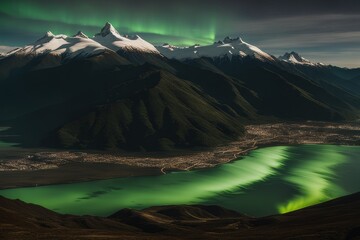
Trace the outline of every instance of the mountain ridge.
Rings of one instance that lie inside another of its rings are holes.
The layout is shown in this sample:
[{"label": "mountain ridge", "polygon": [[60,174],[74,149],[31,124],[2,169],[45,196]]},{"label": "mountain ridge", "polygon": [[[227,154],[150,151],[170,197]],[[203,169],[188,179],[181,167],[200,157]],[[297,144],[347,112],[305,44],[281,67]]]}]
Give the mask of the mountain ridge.
[{"label": "mountain ridge", "polygon": [[[243,124],[247,122],[281,121],[336,121],[355,120],[359,118],[360,106],[359,85],[356,79],[360,74],[355,68],[351,70],[320,65],[294,64],[280,60],[245,42],[240,38],[228,38],[207,46],[195,46],[183,49],[189,53],[200,52],[196,57],[178,59],[168,58],[159,53],[152,44],[150,50],[139,36],[131,37],[121,36],[111,24],[107,23],[95,38],[99,40],[84,37],[81,32],[74,37],[70,37],[48,33],[36,43],[17,50],[5,58],[0,59],[0,120],[13,128],[6,133],[19,136],[21,144],[28,147],[47,146],[65,148],[120,149],[143,151],[171,150],[175,148],[210,147],[234,140],[243,133]],[[163,45],[165,49],[176,48],[170,45]],[[127,48],[134,43],[140,48]],[[109,45],[110,49],[101,44],[100,40]],[[213,54],[201,56],[208,51]]]},{"label": "mountain ridge", "polygon": [[37,40],[33,43],[20,48],[15,49],[3,55],[3,57],[8,57],[12,55],[24,55],[28,54],[39,55],[43,54],[66,55],[66,57],[74,58],[82,55],[87,56],[95,55],[100,52],[109,51],[113,51],[115,52],[119,50],[128,51],[132,51],[147,52],[153,54],[159,54],[159,53],[154,46],[136,35],[134,38],[119,35],[121,34],[117,31],[108,21],[98,34],[91,38],[80,31],[72,37],[63,34],[55,35],[50,31],[46,32],[44,36]]},{"label": "mountain ridge", "polygon": [[248,56],[258,59],[262,61],[274,61],[273,57],[263,51],[257,47],[252,45],[245,42],[239,37],[235,38],[225,37],[223,41],[218,41],[211,45],[199,46],[201,45],[194,45],[190,47],[182,47],[182,48],[169,45],[164,45],[157,47],[160,53],[166,57],[172,59],[184,60],[205,57],[226,57],[239,56],[243,57]]},{"label": "mountain ridge", "polygon": [[19,200],[11,200],[0,196],[0,236],[4,239],[47,239],[55,234],[57,239],[79,238],[84,239],[134,238],[139,239],[235,239],[243,238],[260,239],[289,239],[293,238],[320,239],[357,239],[359,235],[360,214],[359,212],[360,194],[356,193],[285,214],[258,218],[250,217],[215,205],[195,205],[163,206],[153,207],[141,210],[123,209],[108,217],[79,216],[71,215],[63,215],[33,204],[25,203]]},{"label": "mountain ridge", "polygon": [[313,63],[309,60],[303,57],[299,54],[297,52],[291,51],[293,52],[286,52],[283,56],[279,56],[278,59],[282,61],[289,62],[287,63],[299,64],[314,65],[312,66],[321,65],[325,65],[321,63]]},{"label": "mountain ridge", "polygon": [[[98,48],[104,51],[124,51],[128,52],[135,51],[157,55],[160,54],[167,58],[182,60],[205,57],[225,57],[239,56],[244,57],[249,56],[264,61],[274,61],[278,60],[289,63],[294,64],[317,66],[331,66],[321,63],[315,63],[303,57],[295,51],[287,52],[283,55],[277,58],[263,51],[259,48],[246,42],[240,37],[232,38],[228,36],[221,40],[209,45],[201,45],[197,44],[187,47],[179,47],[168,44],[164,44],[161,46],[155,46],[144,40],[139,35],[129,36],[120,34],[111,23],[106,22],[100,31],[90,38],[87,35],[80,31],[72,37],[67,36],[63,34],[55,35],[49,30],[44,36],[33,43],[19,48],[14,49],[7,53],[2,53],[0,58],[5,58],[14,54],[19,54],[26,49],[26,53],[40,54],[44,53],[61,54],[66,51],[56,48],[63,45],[69,45],[73,44],[71,38],[79,37],[91,40],[99,44]],[[48,48],[44,47],[37,51],[30,51],[29,47],[34,49],[35,43],[44,40],[53,39],[53,38],[66,40],[67,38],[69,43],[62,42],[56,44],[55,47],[49,46]],[[69,54],[73,57],[78,57],[82,54],[91,54],[91,51],[82,51],[88,46],[85,45],[81,47],[72,47],[78,50],[78,54]],[[147,61],[139,61],[142,64]],[[95,50],[94,54],[98,54]]]}]

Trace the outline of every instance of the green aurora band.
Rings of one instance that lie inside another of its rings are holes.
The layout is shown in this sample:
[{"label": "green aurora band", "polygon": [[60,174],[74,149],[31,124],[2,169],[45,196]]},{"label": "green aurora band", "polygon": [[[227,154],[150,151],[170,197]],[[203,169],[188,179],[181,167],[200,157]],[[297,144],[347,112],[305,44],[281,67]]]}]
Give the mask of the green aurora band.
[{"label": "green aurora band", "polygon": [[289,173],[290,174],[283,179],[298,188],[301,194],[300,194],[286,203],[282,204],[278,207],[280,213],[284,213],[296,210],[328,200],[329,200],[335,196],[345,195],[346,193],[341,187],[336,184],[336,173],[334,169],[339,165],[346,163],[346,158],[343,154],[339,153],[336,146],[323,146],[322,152],[315,152],[311,161],[304,162],[298,167],[293,168]]},{"label": "green aurora band", "polygon": [[253,151],[248,155],[237,161],[207,169],[178,172],[156,176],[122,178],[89,182],[36,187],[1,190],[0,195],[14,199],[18,198],[27,202],[38,204],[61,213],[82,214],[88,214],[106,216],[122,208],[131,208],[140,209],[152,206],[180,204],[215,204],[255,216],[261,216],[278,213],[284,213],[351,193],[359,191],[360,187],[360,180],[357,173],[360,169],[360,164],[356,160],[360,153],[360,147],[353,147],[322,145],[304,145],[300,146],[281,146],[264,148]]},{"label": "green aurora band", "polygon": [[[191,17],[187,18],[180,18],[180,15],[191,16],[195,14],[186,9],[180,7],[176,10],[181,14],[161,13],[154,11],[137,10],[126,8],[108,6],[106,10],[100,11],[90,4],[73,2],[72,6],[64,5],[52,5],[50,0],[47,4],[41,4],[33,2],[4,0],[0,2],[0,12],[17,20],[34,20],[49,24],[48,25],[30,24],[26,26],[28,31],[39,33],[43,33],[50,30],[58,34],[61,33],[69,35],[73,35],[79,30],[84,31],[91,36],[97,32],[86,32],[85,30],[90,28],[95,30],[95,27],[99,29],[107,22],[111,22],[120,32],[135,33],[139,34],[144,33],[152,34],[152,41],[164,41],[170,37],[173,44],[184,45],[189,45],[197,43],[202,44],[209,44],[215,42],[216,30],[216,26],[215,15],[207,13],[196,13],[196,19]],[[11,23],[15,20],[10,18],[0,22],[1,28],[12,27],[18,27]],[[84,29],[78,29],[80,25]]]}]

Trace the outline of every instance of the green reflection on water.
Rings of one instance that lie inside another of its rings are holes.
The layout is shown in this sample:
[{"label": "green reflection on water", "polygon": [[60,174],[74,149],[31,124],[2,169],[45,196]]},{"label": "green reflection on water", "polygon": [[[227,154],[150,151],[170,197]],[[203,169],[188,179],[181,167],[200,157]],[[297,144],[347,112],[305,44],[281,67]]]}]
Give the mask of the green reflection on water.
[{"label": "green reflection on water", "polygon": [[321,151],[314,151],[313,155],[309,157],[309,161],[304,161],[296,167],[291,170],[288,175],[284,177],[284,180],[298,187],[300,194],[299,194],[290,200],[278,206],[279,212],[284,213],[292,211],[312,205],[331,199],[337,196],[345,195],[346,193],[341,187],[336,184],[336,173],[335,168],[339,165],[345,163],[347,160],[345,155],[340,152],[343,147],[333,146],[322,146]]},{"label": "green reflection on water", "polygon": [[0,191],[0,194],[10,198],[19,198],[27,202],[36,203],[46,207],[60,212],[82,214],[88,213],[100,215],[105,215],[124,207],[141,208],[156,205],[183,204],[200,203],[205,200],[224,192],[230,192],[239,188],[243,188],[258,181],[264,181],[267,177],[276,173],[276,169],[281,167],[283,162],[286,158],[286,147],[275,147],[273,148],[265,148],[254,152],[242,160],[209,169],[185,172],[176,172],[169,174],[157,176],[125,178],[82,183],[47,186],[31,188],[22,188]]},{"label": "green reflection on water", "polygon": [[156,176],[122,178],[81,183],[4,190],[0,191],[1,195],[11,198],[19,198],[27,202],[35,203],[62,213],[103,215],[108,215],[122,208],[128,207],[139,209],[157,205],[186,204],[215,204],[257,216],[287,212],[332,198],[358,191],[360,187],[360,183],[356,177],[360,164],[357,160],[360,155],[360,147],[352,147],[321,145],[304,145],[300,146],[281,146],[258,149],[238,161],[208,169],[179,172]]},{"label": "green reflection on water", "polygon": [[8,137],[6,136],[8,135],[1,133],[4,132],[10,129],[10,127],[4,127],[0,126],[0,148],[9,148],[18,146],[19,144],[14,142],[4,141],[4,138]]}]

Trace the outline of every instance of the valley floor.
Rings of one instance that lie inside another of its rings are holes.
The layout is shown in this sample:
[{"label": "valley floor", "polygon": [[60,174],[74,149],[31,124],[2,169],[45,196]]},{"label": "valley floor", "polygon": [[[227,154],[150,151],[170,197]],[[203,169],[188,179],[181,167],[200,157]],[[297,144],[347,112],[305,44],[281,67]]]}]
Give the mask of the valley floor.
[{"label": "valley floor", "polygon": [[211,167],[237,159],[250,151],[260,147],[279,145],[316,144],[360,145],[360,123],[354,123],[304,122],[306,123],[279,123],[250,125],[246,125],[246,134],[236,141],[211,149],[201,149],[189,151],[177,151],[169,153],[140,153],[118,152],[72,151],[44,149],[3,148],[0,152],[0,189],[24,186],[31,186],[64,183],[121,177],[165,174],[169,171]]}]

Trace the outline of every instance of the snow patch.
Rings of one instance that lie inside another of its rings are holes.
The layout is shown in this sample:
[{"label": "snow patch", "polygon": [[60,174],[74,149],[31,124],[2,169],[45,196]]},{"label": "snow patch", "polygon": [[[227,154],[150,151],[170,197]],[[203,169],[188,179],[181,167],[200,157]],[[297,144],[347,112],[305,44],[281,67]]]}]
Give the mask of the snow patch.
[{"label": "snow patch", "polygon": [[[218,41],[211,45],[202,46],[182,47],[178,47],[172,46],[168,44],[164,44],[163,46],[157,47],[161,54],[168,58],[172,58],[181,60],[184,59],[205,57],[209,57],[211,58],[229,56],[227,57],[238,56],[243,57],[250,56],[263,61],[274,61],[274,59],[268,54],[264,52],[257,47],[247,43],[243,41],[240,37],[234,38],[227,37],[222,41]],[[196,47],[196,52],[192,51]]]},{"label": "snow patch", "polygon": [[[90,56],[105,51],[114,51],[116,52],[120,50],[132,52],[131,51],[160,54],[154,46],[137,35],[133,36],[121,36],[117,30],[116,30],[108,21],[102,29],[100,33],[96,34],[93,38],[89,38],[87,35],[80,31],[72,37],[67,36],[62,34],[56,35],[49,31],[45,33],[45,35],[33,43],[21,48],[16,49],[6,54],[6,56],[14,54],[22,55],[26,55],[28,54],[33,55],[46,54],[61,55],[68,58],[82,56]],[[1,57],[5,57],[4,53]]]},{"label": "snow patch", "polygon": [[297,53],[293,51],[291,52],[286,52],[283,56],[279,56],[278,59],[285,62],[293,64],[305,65],[318,66],[316,65],[324,66],[324,64],[320,63],[314,63],[307,59],[303,57]]},{"label": "snow patch", "polygon": [[132,37],[126,36],[121,36],[119,33],[110,23],[106,23],[106,25],[102,28],[101,32],[95,35],[94,40],[104,46],[114,51],[122,50],[127,51],[133,51],[146,52],[151,53],[160,54],[156,48],[151,44],[140,37],[140,36],[136,35]]}]

